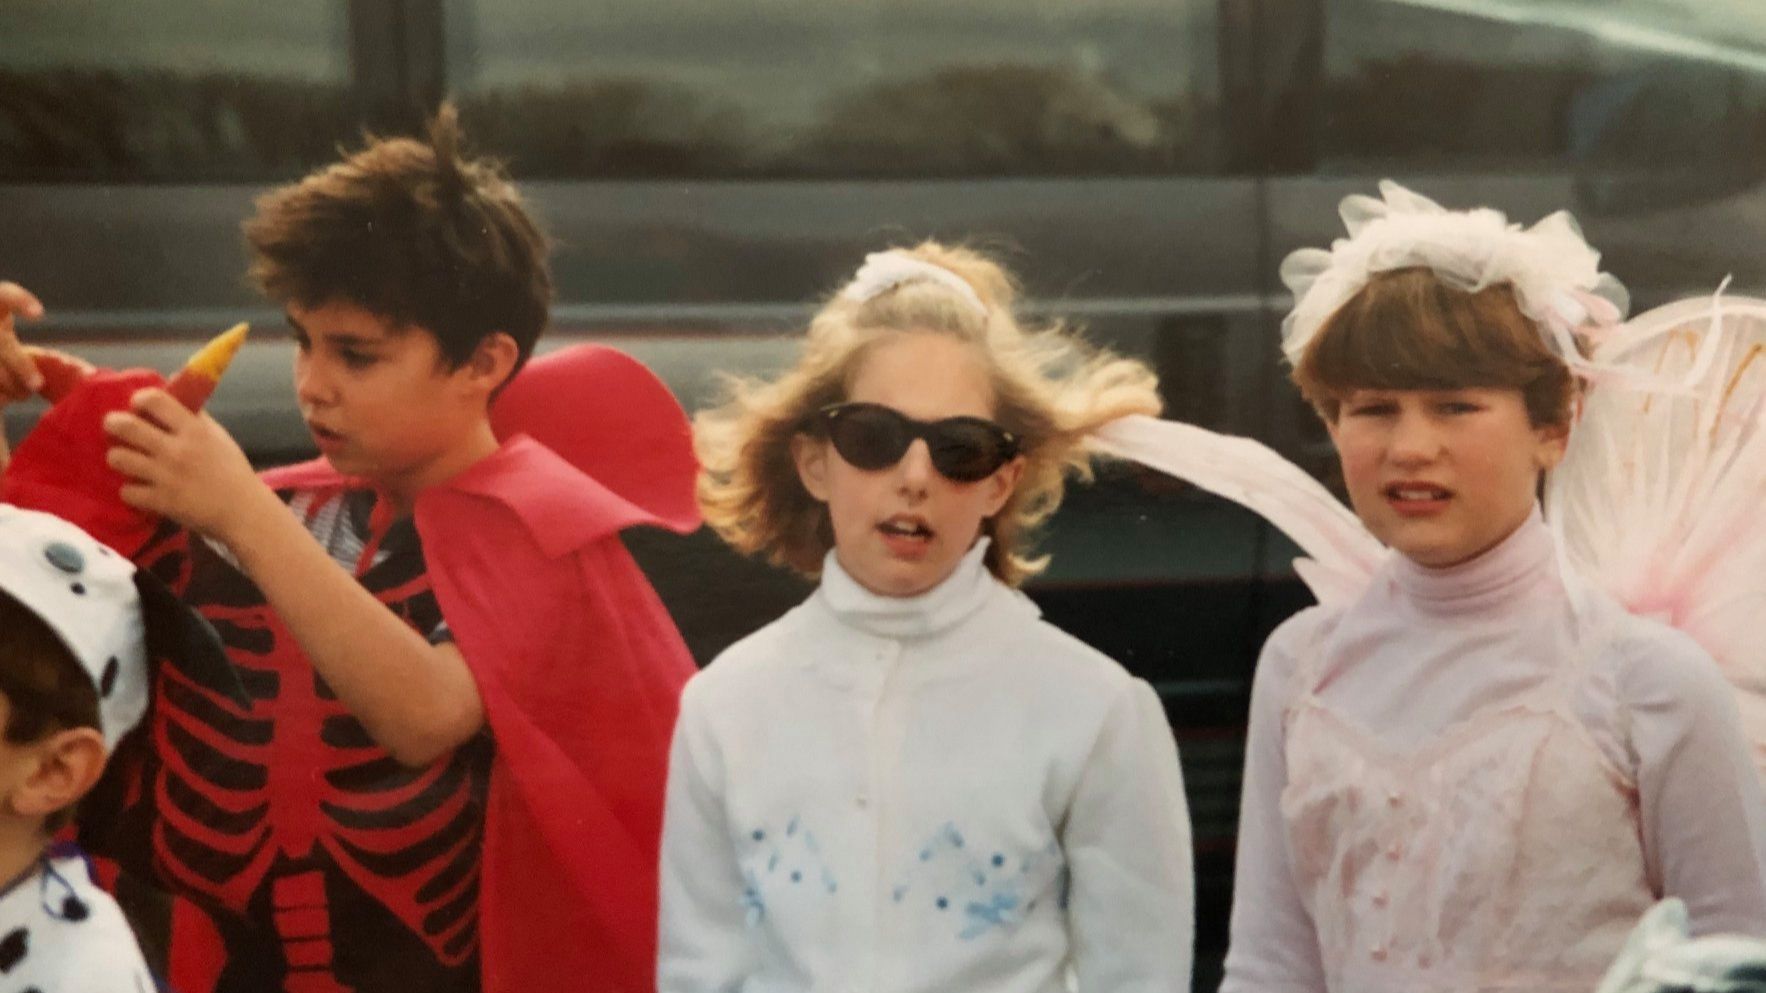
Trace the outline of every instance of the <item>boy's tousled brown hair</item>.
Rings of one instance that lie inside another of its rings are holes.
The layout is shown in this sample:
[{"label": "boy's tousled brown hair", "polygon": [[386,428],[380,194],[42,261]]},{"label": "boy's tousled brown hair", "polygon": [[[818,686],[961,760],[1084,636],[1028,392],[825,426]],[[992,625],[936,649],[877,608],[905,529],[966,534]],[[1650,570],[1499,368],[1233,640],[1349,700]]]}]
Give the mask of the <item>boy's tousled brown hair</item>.
[{"label": "boy's tousled brown hair", "polygon": [[406,138],[373,138],[361,149],[297,182],[263,194],[243,229],[251,252],[250,278],[273,301],[310,308],[336,302],[350,303],[398,325],[422,327],[434,335],[446,360],[455,368],[466,361],[484,338],[500,330],[514,338],[524,363],[546,323],[553,288],[547,258],[550,242],[497,161],[463,157],[457,111],[445,103],[430,125],[427,142]]},{"label": "boy's tousled brown hair", "polygon": [[[33,612],[6,593],[0,591],[0,692],[6,699],[8,714],[3,731],[5,742],[19,746],[31,744],[56,731],[81,727],[100,728],[99,694],[90,677],[53,631]],[[71,807],[49,816],[44,830],[53,832],[72,819]]]},{"label": "boy's tousled brown hair", "polygon": [[1568,425],[1577,385],[1567,365],[1546,343],[1537,324],[1522,312],[1509,285],[1499,283],[1474,292],[1453,287],[1426,268],[1414,267],[1379,273],[1323,323],[1291,375],[1306,400],[1328,421],[1335,422],[1344,399],[1357,389],[1449,389],[1491,387],[1519,389],[1533,427]]},{"label": "boy's tousled brown hair", "polygon": [[1013,586],[1044,568],[1047,557],[1031,557],[1029,533],[1058,508],[1067,475],[1087,476],[1092,458],[1085,441],[1090,430],[1127,413],[1158,414],[1160,405],[1154,374],[1141,362],[1091,348],[1060,323],[1026,329],[1013,314],[1014,284],[1004,267],[974,250],[927,241],[903,253],[945,269],[965,281],[985,305],[985,314],[952,288],[928,281],[906,283],[859,302],[836,293],[813,318],[796,364],[772,380],[729,378],[727,403],[695,416],[695,444],[702,466],[697,495],[707,524],[736,549],[814,577],[834,540],[827,508],[803,488],[791,447],[811,413],[843,400],[870,348],[907,332],[948,335],[974,348],[987,367],[993,391],[993,419],[1020,439],[1025,471],[1001,510],[983,523],[983,533],[992,539],[984,560],[989,571]]}]

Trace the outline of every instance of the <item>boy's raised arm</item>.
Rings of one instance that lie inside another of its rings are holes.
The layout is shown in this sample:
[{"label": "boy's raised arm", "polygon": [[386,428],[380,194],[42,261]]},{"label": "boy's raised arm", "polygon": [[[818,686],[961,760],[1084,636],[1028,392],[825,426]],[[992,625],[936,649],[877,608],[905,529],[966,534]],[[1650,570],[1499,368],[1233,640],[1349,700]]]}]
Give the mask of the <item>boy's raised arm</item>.
[{"label": "boy's raised arm", "polygon": [[425,765],[468,740],[484,724],[483,704],[464,658],[453,645],[431,645],[337,565],[255,473],[239,447],[219,424],[205,414],[193,414],[161,389],[138,392],[131,411],[108,414],[104,428],[119,444],[106,456],[111,466],[132,480],[121,492],[125,503],[169,518],[225,544],[296,638],[318,672],[379,745],[405,765]]}]

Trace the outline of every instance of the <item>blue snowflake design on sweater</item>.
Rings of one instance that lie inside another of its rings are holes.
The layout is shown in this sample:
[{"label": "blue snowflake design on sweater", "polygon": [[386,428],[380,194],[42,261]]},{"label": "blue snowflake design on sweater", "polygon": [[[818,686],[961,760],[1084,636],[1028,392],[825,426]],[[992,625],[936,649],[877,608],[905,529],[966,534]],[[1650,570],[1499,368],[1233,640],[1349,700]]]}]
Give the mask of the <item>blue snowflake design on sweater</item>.
[{"label": "blue snowflake design on sweater", "polygon": [[1056,907],[1066,909],[1068,888],[1067,868],[1057,841],[1051,839],[1041,850],[1017,857],[973,843],[953,822],[945,823],[924,840],[915,853],[914,860],[892,889],[891,897],[897,904],[926,902],[934,913],[951,913],[958,939],[974,940],[988,934],[1009,932],[1035,910],[1054,879]]},{"label": "blue snowflake design on sweater", "polygon": [[765,921],[768,913],[767,892],[777,886],[830,896],[838,892],[838,881],[823,859],[820,846],[813,831],[805,827],[799,815],[792,815],[781,825],[759,824],[750,829],[743,843],[744,851],[740,858],[744,885],[741,900],[747,925],[753,927]]}]

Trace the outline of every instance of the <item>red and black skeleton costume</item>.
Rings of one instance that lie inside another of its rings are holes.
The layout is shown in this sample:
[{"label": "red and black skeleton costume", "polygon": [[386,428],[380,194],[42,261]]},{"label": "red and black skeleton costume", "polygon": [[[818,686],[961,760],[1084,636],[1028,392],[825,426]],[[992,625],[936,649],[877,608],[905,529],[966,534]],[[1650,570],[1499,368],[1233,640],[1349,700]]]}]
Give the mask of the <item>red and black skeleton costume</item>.
[{"label": "red and black skeleton costume", "polygon": [[81,506],[103,536],[176,585],[219,631],[254,703],[245,709],[166,669],[140,760],[119,765],[120,811],[87,834],[132,870],[148,872],[175,895],[170,980],[182,992],[231,991],[653,990],[656,867],[668,747],[679,690],[694,668],[676,629],[617,535],[632,524],[696,527],[689,429],[678,404],[644,367],[613,351],[587,347],[539,359],[512,384],[495,411],[502,448],[452,480],[419,495],[412,518],[381,521],[373,491],[317,462],[267,473],[266,479],[316,531],[321,514],[366,538],[354,572],[361,583],[426,637],[456,641],[483,697],[487,726],[476,739],[423,769],[404,768],[376,745],[324,684],[253,584],[210,544],[116,510],[117,477],[102,465],[101,412],[122,406],[149,374],[99,374],[56,406],[17,452],[0,494],[13,503]]}]

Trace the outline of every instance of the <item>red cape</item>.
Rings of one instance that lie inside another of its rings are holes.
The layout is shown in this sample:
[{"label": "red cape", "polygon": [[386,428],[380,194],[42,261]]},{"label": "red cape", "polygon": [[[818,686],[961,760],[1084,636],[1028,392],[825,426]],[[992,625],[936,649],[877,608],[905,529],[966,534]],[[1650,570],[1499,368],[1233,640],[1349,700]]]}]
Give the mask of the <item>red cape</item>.
[{"label": "red cape", "polygon": [[[655,988],[658,863],[668,754],[680,691],[696,667],[667,611],[619,539],[618,531],[642,523],[688,532],[699,524],[691,488],[694,470],[688,424],[673,396],[635,360],[608,349],[582,347],[548,355],[521,374],[498,404],[494,421],[501,435],[536,428],[573,461],[521,433],[453,480],[419,495],[414,519],[442,613],[477,682],[495,748],[486,813],[479,919],[484,991],[651,993]],[[327,463],[318,461],[265,474],[274,487],[347,485]]]},{"label": "red cape", "polygon": [[[450,482],[421,494],[414,513],[433,587],[451,631],[476,680],[495,747],[487,802],[479,918],[484,988],[490,991],[650,991],[654,989],[658,858],[668,751],[679,694],[695,666],[667,612],[617,536],[621,527],[659,522],[523,435]],[[266,474],[271,486],[314,488],[348,483],[321,461]]]}]

